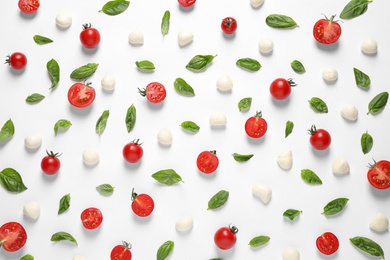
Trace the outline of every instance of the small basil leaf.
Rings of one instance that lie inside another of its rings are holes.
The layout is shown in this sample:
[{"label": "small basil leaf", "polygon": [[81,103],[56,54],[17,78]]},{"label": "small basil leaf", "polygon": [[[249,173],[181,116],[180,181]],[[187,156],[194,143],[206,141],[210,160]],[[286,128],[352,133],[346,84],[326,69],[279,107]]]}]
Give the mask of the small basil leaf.
[{"label": "small basil leaf", "polygon": [[136,109],[133,103],[128,109],[126,115],[125,121],[128,133],[130,133],[133,129],[135,125],[136,119]]},{"label": "small basil leaf", "polygon": [[296,27],[298,27],[297,23],[290,17],[285,15],[277,14],[271,14],[266,17],[266,24],[271,27],[274,28],[279,28],[288,29]]},{"label": "small basil leaf", "polygon": [[72,124],[69,120],[63,119],[58,120],[55,124],[54,127],[55,136],[56,134],[57,136],[58,131],[61,130],[65,130],[69,128]]},{"label": "small basil leaf", "polygon": [[21,260],[34,260],[34,257],[32,255],[28,254],[26,255],[24,255],[24,256],[19,259]]},{"label": "small basil leaf", "polygon": [[48,64],[46,65],[50,80],[51,80],[52,84],[49,90],[55,88],[59,82],[60,80],[60,68],[58,62],[54,59],[52,59],[46,63]]},{"label": "small basil leaf", "polygon": [[307,184],[314,185],[322,185],[322,181],[312,170],[308,169],[302,169],[301,172],[301,177]]},{"label": "small basil leaf", "polygon": [[43,95],[38,93],[34,93],[30,95],[26,98],[26,100],[25,101],[30,104],[34,104],[39,102],[43,100],[46,97]]},{"label": "small basil leaf", "polygon": [[73,236],[66,232],[61,232],[63,231],[55,233],[54,233],[51,238],[51,240],[52,242],[67,241],[71,242],[77,245],[78,245],[76,240]]},{"label": "small basil leaf", "polygon": [[15,132],[15,128],[12,120],[10,119],[5,122],[5,123],[2,127],[0,131],[0,142],[3,141],[10,139],[14,134]]},{"label": "small basil leaf", "polygon": [[229,192],[225,190],[220,190],[220,191],[216,193],[216,194],[212,196],[208,202],[208,210],[211,209],[215,209],[219,208],[225,204],[228,199],[229,195]]},{"label": "small basil leaf", "polygon": [[357,86],[363,88],[368,89],[371,83],[370,77],[366,74],[360,70],[356,68],[353,68],[355,80]]},{"label": "small basil leaf", "polygon": [[252,154],[243,154],[233,153],[232,155],[234,159],[235,160],[239,162],[245,162],[251,159],[254,155]]},{"label": "small basil leaf", "polygon": [[114,190],[114,187],[112,185],[108,184],[102,184],[98,186],[97,185],[96,190],[102,195],[109,195],[113,194]]},{"label": "small basil leaf", "polygon": [[170,23],[170,11],[166,10],[164,14],[162,19],[161,26],[161,32],[163,36],[167,34],[168,34]]},{"label": "small basil leaf", "polygon": [[359,236],[355,236],[357,237],[350,238],[351,243],[359,249],[368,254],[374,256],[382,257],[382,259],[385,259],[384,254],[384,252],[382,248],[379,244],[372,240],[366,237]]},{"label": "small basil leaf", "polygon": [[286,123],[285,130],[285,138],[289,136],[292,132],[294,127],[294,123],[293,122],[288,120]]},{"label": "small basil leaf", "polygon": [[345,6],[340,14],[340,18],[345,19],[351,19],[359,16],[363,14],[367,11],[368,7],[368,3],[372,2],[372,0],[350,0],[352,1],[348,2],[346,6]]},{"label": "small basil leaf", "polygon": [[94,74],[98,67],[98,64],[96,63],[89,63],[87,64],[82,66],[72,71],[70,75],[70,78],[76,80],[84,80]]},{"label": "small basil leaf", "polygon": [[27,190],[27,188],[23,182],[21,175],[15,170],[11,168],[4,168],[0,173],[0,183],[7,191],[15,193],[20,193],[26,190]]},{"label": "small basil leaf", "polygon": [[386,106],[388,100],[388,96],[389,96],[388,92],[382,92],[378,94],[369,102],[368,106],[368,110],[367,114],[375,114],[381,112]]},{"label": "small basil leaf", "polygon": [[238,107],[239,111],[243,111],[241,112],[248,111],[250,109],[252,101],[252,98],[251,97],[247,97],[242,99],[238,102]]},{"label": "small basil leaf", "polygon": [[187,69],[192,71],[195,72],[201,72],[206,70],[206,69],[211,63],[217,55],[195,55],[189,62],[186,66]]},{"label": "small basil leaf", "polygon": [[249,243],[249,247],[250,246],[254,248],[257,248],[262,246],[266,244],[270,241],[270,237],[268,236],[257,236],[253,238],[252,238]]},{"label": "small basil leaf", "polygon": [[188,96],[190,97],[195,96],[195,94],[194,90],[184,79],[180,78],[176,78],[176,79],[174,82],[174,87],[176,91],[180,94],[184,96]]},{"label": "small basil leaf", "polygon": [[163,260],[167,259],[172,252],[173,252],[174,246],[174,242],[169,240],[165,242],[159,247],[159,248],[157,252],[156,259],[159,260]]},{"label": "small basil leaf", "polygon": [[304,65],[299,61],[298,60],[294,60],[290,63],[292,70],[293,68],[294,72],[298,73],[302,73],[306,72]]},{"label": "small basil leaf", "polygon": [[101,135],[104,131],[106,127],[108,118],[109,118],[109,114],[110,114],[109,110],[104,110],[102,114],[97,121],[95,128],[96,129],[96,133],[98,133],[98,135]]},{"label": "small basil leaf", "polygon": [[182,122],[180,126],[181,126],[181,128],[189,132],[196,133],[200,130],[200,127],[195,123],[191,121],[185,121],[183,122]]},{"label": "small basil leaf", "polygon": [[349,200],[348,198],[338,198],[331,201],[325,205],[324,210],[322,214],[326,215],[327,216],[334,215],[340,212],[344,209],[346,205]]},{"label": "small basil leaf", "polygon": [[170,186],[179,182],[183,182],[183,181],[180,175],[176,173],[173,169],[164,169],[166,170],[162,170],[158,171],[152,175],[153,178],[160,183]]},{"label": "small basil leaf", "polygon": [[59,204],[58,215],[59,215],[63,213],[69,209],[70,205],[70,198],[71,200],[70,194],[67,194],[63,196],[60,200]]},{"label": "small basil leaf", "polygon": [[294,209],[287,209],[283,214],[283,216],[288,218],[292,221],[302,213],[302,211]]},{"label": "small basil leaf", "polygon": [[313,97],[308,101],[310,105],[313,109],[315,112],[322,113],[328,113],[328,108],[326,103],[321,99],[317,97]]},{"label": "small basil leaf", "polygon": [[34,35],[33,38],[35,42],[36,43],[40,45],[48,44],[53,42],[53,40],[44,36],[38,35]]},{"label": "small basil leaf", "polygon": [[367,132],[365,133],[363,133],[361,137],[361,145],[362,151],[365,155],[366,154],[371,151],[371,150],[373,146],[373,137]]},{"label": "small basil leaf", "polygon": [[151,61],[147,60],[142,60],[140,61],[136,61],[135,63],[138,69],[144,72],[151,72],[155,70],[155,66],[154,65]]},{"label": "small basil leaf", "polygon": [[123,13],[129,6],[130,2],[126,0],[113,0],[115,1],[110,1],[103,5],[102,9],[98,12],[102,12],[108,15],[113,16]]},{"label": "small basil leaf", "polygon": [[261,65],[257,60],[250,58],[242,58],[236,61],[236,65],[241,68],[244,69],[255,72],[255,71],[259,71],[262,66]]}]

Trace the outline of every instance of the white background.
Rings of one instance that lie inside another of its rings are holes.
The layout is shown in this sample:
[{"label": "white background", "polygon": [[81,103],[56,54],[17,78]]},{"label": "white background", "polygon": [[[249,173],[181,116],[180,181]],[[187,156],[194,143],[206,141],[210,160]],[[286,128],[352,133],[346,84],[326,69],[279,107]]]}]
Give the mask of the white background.
[{"label": "white background", "polygon": [[[159,246],[167,240],[174,240],[175,248],[169,259],[209,259],[215,257],[226,259],[281,259],[282,250],[291,245],[300,251],[302,259],[371,259],[351,244],[348,239],[355,236],[366,236],[379,243],[390,256],[389,232],[377,233],[369,229],[369,222],[379,211],[390,217],[390,190],[380,191],[371,187],[366,178],[367,166],[375,160],[389,159],[389,108],[377,115],[366,115],[368,102],[377,94],[389,89],[388,72],[390,65],[390,41],[385,24],[390,6],[389,1],[375,1],[369,4],[368,11],[360,17],[340,22],[343,32],[337,44],[326,46],[316,43],[312,35],[313,24],[324,15],[339,14],[348,1],[268,0],[258,9],[251,8],[249,1],[227,0],[199,1],[188,11],[180,7],[176,0],[133,0],[125,12],[113,18],[99,12],[105,0],[65,1],[42,1],[38,13],[30,16],[22,15],[15,0],[4,3],[1,9],[1,53],[3,57],[16,51],[24,52],[28,59],[27,69],[19,73],[4,65],[0,71],[0,125],[12,118],[16,131],[11,140],[0,144],[0,169],[12,167],[20,173],[28,189],[18,195],[0,189],[0,222],[17,221],[23,224],[28,234],[28,240],[23,249],[15,253],[0,252],[0,259],[18,259],[27,253],[39,260],[69,259],[78,254],[90,260],[108,259],[111,249],[125,239],[132,244],[133,259],[154,259]],[[89,79],[98,94],[92,106],[82,110],[72,108],[66,97],[69,87],[74,83],[69,76],[71,70],[90,62],[100,63],[96,73]],[[131,189],[152,195],[156,208],[150,217],[143,219],[136,217],[130,209]],[[221,251],[214,245],[213,236],[216,229],[230,224],[239,227],[237,244],[233,250]],[[269,93],[269,85],[276,77],[293,78],[297,84],[288,100],[281,102],[274,102]],[[269,126],[267,134],[258,141],[246,137],[243,123],[260,109]],[[162,82],[167,87],[167,98],[161,105],[152,105],[137,93],[137,88],[142,88],[152,81]],[[332,136],[331,148],[322,152],[314,151],[310,146],[307,130],[312,124],[328,130]],[[221,164],[217,171],[207,177],[198,171],[195,163],[197,155],[203,150],[216,150]],[[327,231],[335,233],[341,242],[338,252],[329,257],[321,256],[315,245],[316,237]],[[94,51],[83,49],[78,38],[82,25],[89,22],[101,32],[101,45]],[[83,228],[79,216],[83,209],[93,206],[100,208],[105,218],[99,230],[88,231]],[[54,177],[45,176],[39,167],[46,149],[61,153],[61,171]],[[124,144],[138,138],[143,142],[144,156],[140,164],[130,165],[121,157]],[[265,24],[265,17],[272,13],[284,14],[293,17],[300,27],[290,30],[272,29]],[[189,72],[184,66],[196,54],[218,54],[210,67],[203,73]],[[171,168],[183,177],[184,182],[170,187],[158,184],[151,176],[155,171]],[[321,214],[325,203],[339,197],[348,197],[350,201],[342,213],[332,218]],[[61,80],[56,88],[49,91],[50,83],[45,64],[54,57],[61,67]],[[221,189],[229,190],[230,196],[224,207],[214,211],[207,211],[207,201]],[[266,205],[252,195],[251,187],[258,182],[270,186],[273,192],[272,200]],[[261,70],[252,74],[235,66],[236,60],[244,57],[256,58],[262,65]],[[196,96],[191,98],[179,95],[173,88],[173,81],[180,76],[194,88]],[[23,204],[36,200],[41,206],[41,217],[33,222],[22,215]],[[220,28],[221,19],[231,15],[238,20],[238,29],[233,37],[225,37]],[[293,150],[293,167],[286,172],[276,164],[277,154],[285,148]],[[309,186],[300,179],[300,171],[305,168],[313,170],[323,179],[323,186]],[[352,168],[348,176],[336,177],[332,172],[332,162],[339,157],[346,159]],[[353,66],[371,76],[372,83],[369,90],[362,90],[354,83]],[[89,147],[99,151],[100,161],[96,167],[88,168],[82,162],[82,152]],[[42,135],[43,143],[39,150],[30,153],[24,146],[24,138],[32,133]],[[184,235],[175,230],[176,219],[189,214],[194,220],[193,229]],[[210,128],[209,117],[214,110],[225,113],[228,121],[225,129]],[[127,133],[124,121],[127,109],[133,103],[137,109],[137,121],[133,132]],[[355,105],[360,112],[357,122],[348,122],[341,117],[339,109],[349,104]],[[328,103],[329,113],[320,115],[312,110],[307,101],[315,95]],[[369,56],[361,52],[360,45],[365,38],[376,38],[379,47],[377,55]],[[221,93],[216,87],[217,78],[229,74],[235,85],[230,93]],[[104,92],[99,82],[107,72],[116,76],[116,90],[111,93]],[[159,146],[156,135],[165,126],[173,133],[173,144],[169,147]],[[64,230],[77,238],[78,246],[65,241],[56,243],[50,241],[51,234]],[[374,137],[374,146],[370,153],[363,155],[359,139],[366,130]],[[54,22],[59,12],[68,12],[74,19],[68,30],[59,29]],[[110,110],[107,128],[100,138],[95,132],[96,121],[104,110]],[[177,42],[178,31],[186,28],[194,33],[194,41],[182,49]],[[264,38],[273,39],[275,47],[271,55],[265,56],[258,51],[258,41]],[[128,35],[133,29],[144,32],[145,42],[143,46],[133,46],[128,43]],[[336,68],[340,78],[333,84],[327,84],[322,78],[322,70],[328,67]],[[152,73],[142,73],[136,69],[134,62],[146,59],[152,61],[157,69]],[[271,236],[270,243],[258,249],[248,247],[250,239],[259,235]],[[195,121],[201,128],[197,134],[187,134],[178,126],[185,120]],[[69,192],[71,196],[71,206],[65,214],[57,215],[59,199]],[[166,10],[171,11],[170,32],[163,37],[160,31],[161,18]],[[69,119],[73,124],[68,130],[54,135],[53,126],[58,119]],[[94,187],[107,182],[115,187],[114,195],[102,197]],[[239,112],[237,106],[239,99],[252,96],[253,101],[249,112]],[[301,209],[304,213],[293,221],[283,218],[282,213],[289,208]],[[39,104],[29,105],[24,99],[35,91],[47,97]],[[308,72],[298,75],[289,67],[293,59],[301,60]],[[237,163],[230,155],[235,152],[255,155],[248,163]],[[55,40],[51,44],[39,46],[32,39],[36,33]],[[292,134],[285,139],[284,132],[286,120],[294,121],[295,126]]]}]

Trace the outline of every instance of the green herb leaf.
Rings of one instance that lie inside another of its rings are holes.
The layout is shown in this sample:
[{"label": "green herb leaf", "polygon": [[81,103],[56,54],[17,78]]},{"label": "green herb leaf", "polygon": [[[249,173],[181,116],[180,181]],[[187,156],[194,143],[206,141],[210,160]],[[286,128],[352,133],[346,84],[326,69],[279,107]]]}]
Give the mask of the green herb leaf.
[{"label": "green herb leaf", "polygon": [[361,137],[361,145],[362,151],[365,155],[366,154],[371,151],[371,150],[373,146],[373,137],[367,132],[365,133],[363,133]]},{"label": "green herb leaf", "polygon": [[76,80],[84,80],[86,79],[95,73],[97,69],[99,64],[95,63],[89,63],[87,64],[82,66],[72,71],[70,75],[70,78]]},{"label": "green herb leaf", "polygon": [[170,186],[179,182],[183,182],[183,181],[180,175],[176,173],[173,169],[164,169],[166,170],[162,170],[158,171],[152,175],[153,178],[160,183]]},{"label": "green herb leaf", "polygon": [[375,256],[382,257],[382,259],[385,259],[384,254],[384,252],[380,245],[372,240],[366,237],[359,236],[355,236],[357,237],[350,238],[351,243],[359,249],[369,254],[370,255]]},{"label": "green herb leaf", "polygon": [[288,120],[286,123],[285,130],[285,138],[287,138],[292,132],[294,127],[294,123],[293,122]]},{"label": "green herb leaf", "polygon": [[340,14],[340,18],[345,19],[351,19],[359,16],[363,14],[367,11],[368,7],[368,3],[372,2],[372,0],[351,0],[343,9],[341,13]]},{"label": "green herb leaf", "polygon": [[187,69],[192,71],[195,72],[201,72],[206,70],[209,65],[214,59],[217,55],[197,55],[193,57],[186,66]]},{"label": "green herb leaf", "polygon": [[236,65],[241,68],[246,70],[256,72],[254,71],[259,71],[262,66],[261,65],[257,60],[250,58],[241,58],[236,61]]},{"label": "green herb leaf", "polygon": [[161,26],[161,32],[163,36],[167,34],[168,34],[170,23],[170,11],[166,10],[164,14],[162,19]]},{"label": "green herb leaf", "polygon": [[184,79],[180,78],[176,78],[176,79],[174,82],[174,87],[178,93],[184,96],[186,96],[190,97],[195,96],[195,94],[194,90]]},{"label": "green herb leaf", "polygon": [[34,93],[30,95],[26,98],[26,100],[25,101],[30,104],[33,104],[37,103],[41,101],[45,98],[45,96],[38,93]]},{"label": "green herb leaf", "polygon": [[322,181],[312,170],[308,169],[302,169],[301,172],[301,177],[307,184],[314,185],[322,185]]},{"label": "green herb leaf", "polygon": [[322,113],[328,113],[328,108],[326,103],[321,99],[317,97],[313,97],[308,101],[310,105],[313,109],[315,112]]},{"label": "green herb leaf", "polygon": [[104,131],[106,127],[108,118],[109,118],[109,114],[110,114],[109,110],[104,110],[102,114],[97,121],[95,128],[98,135],[101,135]]},{"label": "green herb leaf", "polygon": [[127,10],[127,9],[129,6],[130,2],[126,0],[113,0],[115,1],[110,1],[103,5],[102,9],[98,12],[102,12],[108,15],[113,16],[120,14]]},{"label": "green herb leaf", "polygon": [[53,40],[44,36],[38,35],[34,35],[33,38],[35,42],[36,43],[40,45],[48,44],[53,42]]},{"label": "green herb leaf", "polygon": [[76,240],[73,236],[66,232],[57,232],[52,235],[51,240],[52,242],[67,241],[74,243],[77,245],[78,245]]},{"label": "green herb leaf", "polygon": [[249,247],[250,246],[253,248],[257,248],[262,246],[266,244],[270,241],[270,237],[268,236],[257,236],[253,238],[252,238],[249,243]]},{"label": "green herb leaf", "polygon": [[290,29],[293,28],[298,27],[297,23],[290,17],[285,15],[277,14],[271,14],[266,17],[266,24],[271,27],[274,28]]},{"label": "green herb leaf", "polygon": [[304,65],[299,61],[298,60],[294,60],[290,63],[292,70],[293,68],[294,72],[298,73],[302,73],[306,72]]},{"label": "green herb leaf", "polygon": [[138,69],[144,72],[151,72],[155,70],[155,66],[151,61],[147,60],[143,60],[139,61],[136,61],[135,63]]},{"label": "green herb leaf", "polygon": [[195,123],[191,121],[185,121],[183,122],[182,122],[180,126],[181,126],[181,128],[189,132],[196,133],[200,130],[200,127]]},{"label": "green herb leaf", "polygon": [[156,254],[157,260],[163,260],[167,259],[169,255],[173,252],[174,246],[174,242],[169,240],[168,240],[160,246],[157,252],[157,256]]},{"label": "green herb leaf", "polygon": [[283,214],[283,216],[288,218],[292,221],[302,213],[302,211],[294,209],[287,209]]},{"label": "green herb leaf", "polygon": [[96,190],[102,195],[109,195],[113,194],[114,190],[114,187],[112,185],[108,184],[102,184],[98,186],[97,185]]},{"label": "green herb leaf", "polygon": [[357,86],[363,88],[368,89],[371,83],[370,77],[366,74],[360,70],[356,68],[353,68],[355,80]]},{"label": "green herb leaf", "polygon": [[70,194],[67,194],[63,196],[60,200],[59,204],[58,215],[62,214],[63,213],[69,209],[70,205],[70,201],[71,197]]},{"label": "green herb leaf", "polygon": [[15,170],[11,168],[4,168],[0,173],[0,183],[3,187],[5,189],[10,192],[16,193],[20,193],[26,190],[27,190],[27,188],[24,184],[21,175]]},{"label": "green herb leaf", "polygon": [[52,59],[46,63],[48,64],[46,65],[50,80],[51,80],[52,84],[49,90],[55,88],[58,84],[60,80],[60,68],[58,62],[54,59]]},{"label": "green herb leaf", "polygon": [[248,111],[250,109],[252,101],[252,98],[251,97],[247,97],[242,99],[238,102],[238,107],[239,111],[243,111],[241,112]]},{"label": "green herb leaf", "polygon": [[337,199],[330,201],[324,208],[323,214],[327,216],[334,215],[340,212],[344,209],[346,205],[349,200],[348,198],[337,198]]},{"label": "green herb leaf", "polygon": [[54,132],[56,136],[58,132],[60,130],[65,130],[69,128],[72,124],[69,120],[63,119],[61,119],[57,121],[54,126]]},{"label": "green herb leaf", "polygon": [[128,133],[130,133],[133,129],[135,125],[136,119],[136,109],[133,103],[128,109],[126,115],[125,121]]},{"label": "green herb leaf", "polygon": [[254,155],[252,154],[243,154],[233,153],[232,155],[234,159],[235,160],[239,162],[245,162],[251,159]]},{"label": "green herb leaf", "polygon": [[216,193],[216,194],[212,196],[208,202],[208,210],[211,209],[216,209],[224,205],[228,199],[229,195],[229,192],[225,190],[220,190],[220,191]]},{"label": "green herb leaf", "polygon": [[24,255],[24,256],[19,259],[21,260],[34,260],[34,257],[32,255],[28,254],[26,255]]},{"label": "green herb leaf", "polygon": [[2,127],[0,131],[0,142],[3,141],[10,139],[14,134],[15,132],[15,128],[12,120],[10,119],[5,122],[5,123]]},{"label": "green herb leaf", "polygon": [[372,114],[376,114],[382,111],[386,106],[388,100],[388,96],[389,96],[388,92],[382,92],[378,94],[369,102],[368,106],[368,110],[367,114],[371,113]]}]

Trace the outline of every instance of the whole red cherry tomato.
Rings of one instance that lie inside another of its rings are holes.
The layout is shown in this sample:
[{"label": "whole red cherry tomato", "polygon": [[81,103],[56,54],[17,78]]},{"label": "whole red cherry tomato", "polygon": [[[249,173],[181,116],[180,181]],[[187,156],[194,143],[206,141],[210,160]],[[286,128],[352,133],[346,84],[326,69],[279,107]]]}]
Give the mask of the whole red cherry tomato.
[{"label": "whole red cherry tomato", "polygon": [[122,241],[122,244],[118,245],[115,246],[112,250],[110,256],[110,260],[131,260],[132,258],[132,254],[130,250],[131,248],[131,244],[125,241]]},{"label": "whole red cherry tomato", "polygon": [[222,31],[226,34],[232,34],[236,31],[237,27],[237,22],[235,18],[231,17],[227,17],[223,19],[221,23],[221,27]]},{"label": "whole red cherry tomato", "polygon": [[145,97],[145,95],[149,102],[154,103],[159,103],[163,101],[166,97],[166,91],[165,87],[161,83],[155,82],[151,82],[143,89],[138,89],[141,96]]},{"label": "whole red cherry tomato", "polygon": [[96,48],[100,42],[101,37],[99,32],[96,28],[92,28],[91,25],[92,24],[83,24],[83,29],[80,34],[80,40],[83,46],[90,49],[92,48]]},{"label": "whole red cherry tomato", "polygon": [[226,250],[232,248],[236,243],[237,238],[236,237],[236,233],[238,232],[238,228],[234,226],[230,226],[228,227],[222,227],[216,231],[215,235],[214,236],[214,241],[217,247],[223,250]]},{"label": "whole red cherry tomato", "polygon": [[70,104],[78,108],[84,108],[90,105],[91,105],[95,98],[96,94],[95,89],[89,85],[91,85],[91,83],[86,83],[86,84],[78,82],[74,84],[69,88],[67,97]]},{"label": "whole red cherry tomato", "polygon": [[309,134],[311,135],[310,138],[310,142],[313,148],[317,149],[318,150],[324,150],[328,148],[330,146],[331,142],[331,136],[328,131],[327,131],[324,129],[316,129],[316,125],[312,125],[311,129],[308,130]]},{"label": "whole red cherry tomato", "polygon": [[333,20],[335,16],[334,14],[330,19],[327,18],[318,20],[315,24],[313,30],[313,34],[315,39],[319,42],[323,44],[332,44],[336,42],[339,38],[342,32],[340,24],[336,21]]},{"label": "whole red cherry tomato", "polygon": [[367,173],[367,177],[369,182],[374,188],[379,189],[386,189],[390,188],[390,162],[386,160],[381,160],[377,162],[374,159],[374,164],[369,164],[369,169]]},{"label": "whole red cherry tomato", "polygon": [[53,153],[51,150],[50,152],[46,151],[47,155],[41,160],[41,168],[44,173],[48,175],[52,175],[57,173],[59,171],[60,167],[61,164],[59,159],[57,158],[62,154],[57,153]]},{"label": "whole red cherry tomato", "polygon": [[16,222],[7,222],[0,227],[0,247],[3,247],[4,250],[8,252],[13,252],[17,251],[22,248],[25,244],[27,239],[27,234],[24,228],[20,223]]},{"label": "whole red cherry tomato", "polygon": [[285,99],[290,95],[291,91],[291,87],[296,86],[295,81],[294,83],[292,79],[276,78],[270,85],[270,92],[273,98],[278,99],[276,100],[281,100]]},{"label": "whole red cherry tomato", "polygon": [[20,10],[24,13],[28,14],[32,14],[36,12],[38,9],[40,5],[40,1],[38,0],[19,0],[18,2],[18,6]]},{"label": "whole red cherry tomato", "polygon": [[141,146],[142,143],[139,143],[139,139],[137,139],[125,145],[122,151],[122,153],[126,161],[130,163],[136,163],[141,160],[141,159],[143,155],[143,149]]},{"label": "whole red cherry tomato", "polygon": [[216,154],[216,151],[214,150],[210,151],[204,151],[202,152],[198,155],[196,163],[197,163],[197,168],[202,172],[206,174],[209,174],[213,172],[217,169],[219,164],[219,160]]},{"label": "whole red cherry tomato", "polygon": [[189,7],[195,4],[196,0],[178,0],[179,4],[184,7]]},{"label": "whole red cherry tomato", "polygon": [[334,253],[338,250],[339,246],[339,242],[338,238],[332,233],[330,232],[326,232],[320,236],[316,239],[316,245],[318,249],[321,253],[326,255],[330,255]]},{"label": "whole red cherry tomato", "polygon": [[86,229],[90,229],[89,230],[98,228],[101,224],[103,220],[103,216],[101,211],[98,208],[92,207],[83,210],[80,217],[83,225]]},{"label": "whole red cherry tomato", "polygon": [[19,52],[16,52],[12,54],[7,56],[5,63],[9,65],[12,68],[16,70],[20,70],[25,68],[27,64],[27,59],[25,55],[23,53]]},{"label": "whole red cherry tomato", "polygon": [[248,118],[245,124],[245,130],[248,136],[252,137],[253,138],[260,138],[265,135],[266,132],[268,127],[266,120],[263,117],[262,119],[262,115],[261,110],[260,112],[256,112],[255,116]]},{"label": "whole red cherry tomato", "polygon": [[134,213],[138,216],[142,217],[146,217],[150,215],[154,209],[154,202],[152,198],[152,197],[147,194],[139,194],[135,193],[133,188],[132,193],[132,202],[131,207]]}]

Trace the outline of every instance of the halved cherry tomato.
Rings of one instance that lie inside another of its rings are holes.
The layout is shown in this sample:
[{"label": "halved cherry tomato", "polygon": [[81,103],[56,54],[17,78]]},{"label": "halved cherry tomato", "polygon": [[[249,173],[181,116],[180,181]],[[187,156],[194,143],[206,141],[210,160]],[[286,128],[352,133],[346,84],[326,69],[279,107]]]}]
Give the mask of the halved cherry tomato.
[{"label": "halved cherry tomato", "polygon": [[16,52],[12,54],[7,56],[5,63],[9,65],[12,68],[16,70],[20,70],[25,68],[27,64],[27,59],[25,55],[23,53],[19,52]]},{"label": "halved cherry tomato", "polygon": [[91,87],[90,88],[91,83],[85,83],[87,84],[79,83],[75,83],[69,88],[68,93],[68,100],[70,104],[78,108],[84,108],[90,105],[91,105],[95,98],[96,94],[95,89]]},{"label": "halved cherry tomato", "polygon": [[179,4],[184,7],[189,7],[195,4],[196,0],[178,0]]},{"label": "halved cherry tomato", "polygon": [[53,153],[51,150],[50,152],[46,151],[47,155],[41,160],[41,168],[44,173],[48,175],[52,175],[57,173],[59,171],[61,164],[59,159],[57,158],[62,154],[57,153]]},{"label": "halved cherry tomato", "polygon": [[390,188],[390,161],[384,160],[377,161],[379,162],[374,161],[374,164],[369,164],[370,167],[367,173],[367,177],[370,184],[377,189],[386,189]]},{"label": "halved cherry tomato", "polygon": [[235,18],[231,17],[227,17],[223,19],[221,23],[221,27],[222,31],[226,34],[232,34],[236,31],[237,27],[237,22]]},{"label": "halved cherry tomato", "polygon": [[223,250],[226,250],[232,248],[236,243],[237,238],[236,235],[237,231],[238,233],[238,228],[234,226],[230,226],[228,227],[222,227],[216,231],[215,235],[214,236],[214,241],[217,247]]},{"label": "halved cherry tomato", "polygon": [[112,250],[110,256],[110,260],[131,260],[132,256],[132,254],[130,250],[131,248],[131,244],[125,241],[122,241],[122,244],[118,245],[115,246]]},{"label": "halved cherry tomato", "polygon": [[216,151],[214,150],[210,151],[204,151],[202,152],[198,155],[196,163],[197,163],[197,168],[202,172],[206,174],[209,174],[213,172],[217,169],[219,164],[219,160],[216,154]]},{"label": "halved cherry tomato", "polygon": [[309,134],[311,135],[310,140],[310,142],[313,148],[314,148],[317,150],[324,150],[328,148],[330,146],[331,142],[331,136],[327,130],[323,129],[317,129],[315,125],[312,125],[311,129],[308,130]]},{"label": "halved cherry tomato", "polygon": [[319,42],[325,44],[332,44],[336,42],[339,38],[342,32],[340,24],[336,21],[333,20],[335,16],[334,14],[330,19],[327,18],[318,20],[315,24],[313,30],[313,34],[315,39]]},{"label": "halved cherry tomato", "polygon": [[103,220],[103,216],[101,211],[99,209],[94,207],[91,207],[84,210],[83,210],[80,216],[83,225],[86,229],[90,229],[89,230],[98,228],[101,224]]},{"label": "halved cherry tomato", "polygon": [[262,113],[258,111],[257,111],[255,115],[247,119],[246,123],[245,124],[245,130],[248,136],[252,137],[253,138],[260,138],[265,135],[266,132],[268,127],[266,120],[263,118],[262,117]]},{"label": "halved cherry tomato", "polygon": [[281,100],[285,99],[290,95],[291,91],[291,87],[296,86],[295,81],[294,83],[292,79],[276,78],[270,85],[270,92],[273,98],[278,99],[276,100]]},{"label": "halved cherry tomato", "polygon": [[150,215],[154,209],[154,202],[152,198],[152,197],[147,194],[139,194],[135,193],[133,188],[132,193],[132,202],[131,207],[134,213],[138,216],[142,217],[146,217]]},{"label": "halved cherry tomato", "polygon": [[24,228],[20,223],[16,222],[7,222],[0,227],[0,247],[3,247],[5,251],[12,252],[18,251],[20,249],[25,245],[27,238],[27,234]]},{"label": "halved cherry tomato", "polygon": [[20,10],[24,13],[29,14],[35,13],[38,9],[40,5],[40,1],[38,0],[19,0],[18,2],[18,6]]},{"label": "halved cherry tomato", "polygon": [[152,82],[148,84],[145,89],[138,89],[141,96],[145,97],[152,103],[159,103],[163,101],[166,97],[166,91],[165,86],[158,82]]},{"label": "halved cherry tomato", "polygon": [[100,42],[100,35],[99,31],[95,28],[93,28],[92,29],[91,24],[84,24],[83,27],[83,29],[80,34],[80,40],[83,46],[90,49],[92,48],[96,48]]},{"label": "halved cherry tomato", "polygon": [[330,232],[326,232],[320,236],[316,239],[316,245],[318,249],[321,253],[326,255],[330,255],[334,253],[338,250],[339,246],[339,242],[338,238],[332,233]]},{"label": "halved cherry tomato", "polygon": [[122,152],[122,153],[126,161],[132,163],[136,163],[141,160],[141,159],[143,155],[143,149],[141,146],[142,143],[139,143],[139,139],[138,139],[126,144],[123,149]]}]

